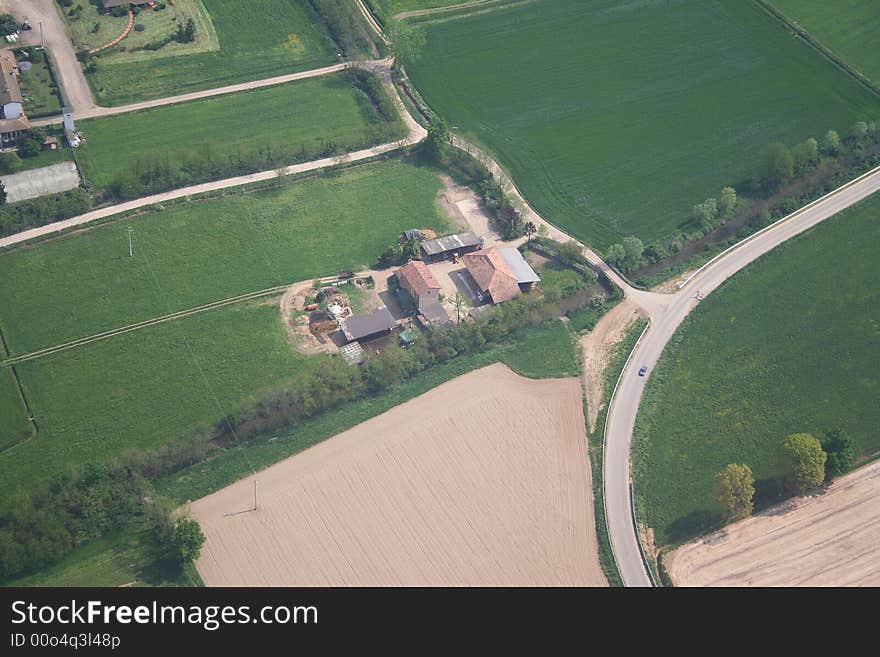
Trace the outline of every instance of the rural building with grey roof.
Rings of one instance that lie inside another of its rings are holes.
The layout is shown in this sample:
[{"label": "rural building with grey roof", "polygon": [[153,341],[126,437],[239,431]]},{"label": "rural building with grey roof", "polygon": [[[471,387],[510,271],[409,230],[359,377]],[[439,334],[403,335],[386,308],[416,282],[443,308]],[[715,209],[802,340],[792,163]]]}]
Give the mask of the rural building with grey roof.
[{"label": "rural building with grey roof", "polygon": [[371,312],[357,314],[345,319],[340,320],[340,328],[347,341],[368,340],[387,335],[396,325],[396,321],[387,307],[383,306]]},{"label": "rural building with grey roof", "polygon": [[481,248],[484,241],[472,232],[467,232],[424,241],[421,245],[421,249],[425,262],[434,262],[448,258],[454,254],[461,255],[475,251]]}]

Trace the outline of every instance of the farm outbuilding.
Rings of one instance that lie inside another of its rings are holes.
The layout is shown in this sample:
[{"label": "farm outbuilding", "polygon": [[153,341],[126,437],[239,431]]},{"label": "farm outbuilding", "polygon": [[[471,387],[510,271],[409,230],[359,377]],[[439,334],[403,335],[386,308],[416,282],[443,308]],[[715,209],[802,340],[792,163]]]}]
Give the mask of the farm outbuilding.
[{"label": "farm outbuilding", "polygon": [[481,249],[484,241],[472,232],[466,232],[425,241],[420,245],[424,261],[429,263],[451,258],[455,255],[460,256]]},{"label": "farm outbuilding", "polygon": [[383,306],[371,312],[357,314],[339,321],[341,331],[348,342],[359,340],[366,341],[387,335],[396,325],[396,321],[387,307]]}]

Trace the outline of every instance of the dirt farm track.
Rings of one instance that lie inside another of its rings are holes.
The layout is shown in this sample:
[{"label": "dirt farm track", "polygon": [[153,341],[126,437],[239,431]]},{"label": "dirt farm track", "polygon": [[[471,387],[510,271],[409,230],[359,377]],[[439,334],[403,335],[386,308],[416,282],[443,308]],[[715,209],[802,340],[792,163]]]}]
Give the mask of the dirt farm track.
[{"label": "dirt farm track", "polygon": [[497,363],[460,377],[259,473],[259,510],[224,516],[252,506],[252,477],[194,502],[191,507],[207,538],[196,566],[208,586],[443,585],[607,585],[598,561],[581,388],[577,379],[530,380]]},{"label": "dirt farm track", "polygon": [[666,562],[673,581],[680,586],[880,586],[880,460],[856,471],[833,483],[826,491],[788,502],[677,549]]}]

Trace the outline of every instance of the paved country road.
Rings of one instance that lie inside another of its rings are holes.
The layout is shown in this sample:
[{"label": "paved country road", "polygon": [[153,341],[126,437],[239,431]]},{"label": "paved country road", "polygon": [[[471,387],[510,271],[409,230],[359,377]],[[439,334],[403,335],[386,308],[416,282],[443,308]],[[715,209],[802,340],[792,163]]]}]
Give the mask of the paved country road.
[{"label": "paved country road", "polygon": [[[677,293],[670,295],[658,295],[629,289],[628,294],[650,314],[650,327],[634,350],[612,401],[606,422],[604,477],[605,502],[608,528],[613,552],[624,583],[628,586],[649,586],[651,582],[643,564],[631,510],[631,481],[630,458],[633,428],[646,383],[664,348],[682,321],[699,301],[696,297],[709,294],[735,273],[780,244],[880,190],[880,166],[734,246],[708,263],[689,279]],[[648,376],[638,377],[637,372],[642,365],[648,367]],[[827,263],[830,270],[835,263]]]}]

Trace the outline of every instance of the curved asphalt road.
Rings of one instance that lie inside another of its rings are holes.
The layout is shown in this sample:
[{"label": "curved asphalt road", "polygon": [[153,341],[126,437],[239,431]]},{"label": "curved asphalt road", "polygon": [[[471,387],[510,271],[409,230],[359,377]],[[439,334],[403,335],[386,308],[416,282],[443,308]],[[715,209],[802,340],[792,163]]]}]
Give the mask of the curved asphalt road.
[{"label": "curved asphalt road", "polygon": [[[624,372],[608,413],[605,440],[604,486],[607,522],[613,552],[624,583],[628,586],[650,586],[651,582],[644,566],[631,511],[630,485],[631,481],[630,458],[633,429],[641,398],[649,376],[667,343],[683,320],[698,302],[696,295],[698,291],[705,297],[736,272],[785,241],[805,231],[853,204],[880,190],[880,166],[741,242],[708,263],[689,279],[676,294],[661,295],[629,289],[626,294],[648,311],[651,321],[650,327],[634,351]],[[648,367],[648,377],[639,377],[636,371],[643,365]],[[828,263],[829,273],[837,269],[834,263]]]}]

